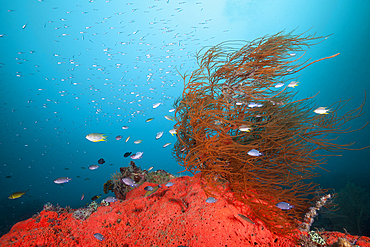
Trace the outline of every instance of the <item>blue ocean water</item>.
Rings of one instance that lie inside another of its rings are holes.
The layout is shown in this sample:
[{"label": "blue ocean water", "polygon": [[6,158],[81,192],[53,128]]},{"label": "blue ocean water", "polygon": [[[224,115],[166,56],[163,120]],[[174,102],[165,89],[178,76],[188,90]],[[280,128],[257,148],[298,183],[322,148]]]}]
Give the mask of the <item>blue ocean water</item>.
[{"label": "blue ocean water", "polygon": [[[143,151],[145,155],[135,163],[145,169],[152,167],[175,174],[183,169],[173,158],[171,150],[177,138],[168,133],[175,123],[167,120],[163,116],[174,114],[169,112],[175,99],[182,95],[183,82],[177,70],[183,73],[197,68],[194,56],[202,47],[215,45],[226,40],[252,40],[265,35],[296,29],[295,33],[305,32],[322,36],[331,35],[323,42],[307,49],[306,58],[317,59],[339,53],[338,57],[315,64],[300,72],[298,91],[298,97],[308,97],[320,92],[315,99],[320,106],[328,106],[337,101],[352,98],[342,112],[356,108],[363,102],[366,90],[370,92],[369,48],[370,28],[370,1],[330,1],[216,0],[177,1],[171,0],[113,1],[93,0],[88,1],[21,0],[17,1],[2,1],[0,8],[0,126],[1,130],[0,141],[1,158],[0,173],[0,234],[5,234],[14,223],[28,218],[40,211],[47,202],[75,208],[84,206],[87,202],[79,200],[84,193],[87,199],[102,193],[103,185],[118,168],[129,164],[130,158],[124,158],[123,154],[128,151],[134,152]],[[337,194],[342,192],[342,208],[354,208],[352,213],[342,211],[336,215],[324,210],[317,221],[320,227],[343,231],[344,227],[352,234],[370,235],[369,225],[370,209],[369,204],[370,150],[366,149],[358,151],[343,151],[340,156],[328,157],[327,162],[323,167],[329,171],[319,170],[322,176],[314,180],[324,188],[333,188]],[[362,130],[342,135],[336,142],[342,144],[354,142],[353,149],[370,145],[370,125]],[[370,104],[366,103],[362,116],[345,125],[346,127],[361,128],[370,118]],[[86,135],[93,132],[104,133],[109,137],[107,142],[92,143],[85,139]],[[73,178],[68,184],[59,185],[52,183],[56,178],[65,176]],[[30,190],[23,197],[13,200],[7,199],[12,192]],[[102,157],[107,162],[95,171],[86,168],[96,163]],[[156,141],[155,136],[158,131],[164,131],[163,137]],[[348,225],[357,223],[355,217],[360,218],[360,227]],[[123,139],[119,141],[115,140],[116,135],[122,135]],[[139,145],[132,142],[139,139],[144,140]],[[164,143],[172,142],[169,147],[163,148]],[[154,103],[163,103],[153,110]],[[153,121],[146,124],[145,120],[152,117]],[[125,131],[121,126],[130,126]],[[129,135],[130,141],[124,142]]]}]

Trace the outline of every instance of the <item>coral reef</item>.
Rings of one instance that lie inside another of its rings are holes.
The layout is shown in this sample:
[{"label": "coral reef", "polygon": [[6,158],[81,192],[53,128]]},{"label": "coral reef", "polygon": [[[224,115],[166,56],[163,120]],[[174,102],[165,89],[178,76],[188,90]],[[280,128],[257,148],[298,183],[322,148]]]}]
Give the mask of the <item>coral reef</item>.
[{"label": "coral reef", "polygon": [[73,212],[73,216],[74,218],[82,221],[87,219],[90,215],[96,211],[98,207],[98,203],[96,201],[92,201],[87,207],[77,209],[77,210]]},{"label": "coral reef", "polygon": [[[241,203],[232,204],[228,203],[235,200],[228,185],[224,184],[225,188],[219,187],[223,196],[217,194],[218,201],[214,203],[206,203],[207,196],[202,188],[208,186],[202,182],[199,175],[192,177],[184,176],[170,180],[175,184],[170,187],[163,186],[149,197],[144,197],[145,193],[144,187],[156,185],[146,182],[128,193],[125,201],[117,201],[107,206],[101,206],[84,221],[73,218],[73,213],[66,212],[59,214],[53,211],[43,211],[36,217],[15,224],[9,233],[1,237],[0,246],[82,246],[86,247],[95,246],[125,246],[129,247],[140,246],[189,246],[193,247],[224,246],[283,246],[287,247],[296,246],[294,240],[279,236],[268,230],[263,222],[253,217],[251,208]],[[344,238],[359,246],[369,246],[370,238],[353,236],[332,232],[319,232],[328,245],[338,242],[338,238]],[[103,241],[98,240],[93,236],[98,233],[103,236]],[[296,234],[301,234],[297,229]],[[253,222],[245,220],[245,217]]]},{"label": "coral reef", "polygon": [[311,226],[314,221],[314,219],[317,215],[319,210],[325,205],[327,201],[333,197],[334,196],[330,194],[326,194],[328,195],[323,196],[316,202],[315,206],[309,208],[309,210],[305,215],[304,219],[302,223],[299,227],[300,230],[303,231],[309,232]]},{"label": "coral reef", "polygon": [[111,175],[111,179],[107,181],[104,185],[104,192],[110,190],[114,193],[117,199],[125,200],[127,193],[134,189],[133,187],[127,185],[122,182],[122,178],[129,177],[133,179],[138,186],[146,182],[161,184],[167,183],[171,179],[175,178],[175,176],[163,170],[152,171],[142,170],[140,166],[136,166],[135,162],[131,161],[129,167],[120,167],[120,172],[117,172]]}]

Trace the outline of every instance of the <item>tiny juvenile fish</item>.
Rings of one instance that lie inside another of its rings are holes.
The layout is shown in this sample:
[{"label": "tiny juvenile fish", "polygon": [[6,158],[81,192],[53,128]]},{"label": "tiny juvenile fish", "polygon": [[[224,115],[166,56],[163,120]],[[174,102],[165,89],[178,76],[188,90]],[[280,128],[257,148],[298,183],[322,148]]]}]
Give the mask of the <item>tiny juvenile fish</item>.
[{"label": "tiny juvenile fish", "polygon": [[98,160],[98,164],[104,164],[105,162],[106,161],[102,158]]},{"label": "tiny juvenile fish", "polygon": [[149,118],[144,122],[148,122],[147,123],[153,120],[155,118]]},{"label": "tiny juvenile fish", "polygon": [[289,204],[289,203],[284,202],[280,202],[276,204],[276,208],[277,207],[283,210],[289,210],[295,207],[294,206],[294,205]]}]

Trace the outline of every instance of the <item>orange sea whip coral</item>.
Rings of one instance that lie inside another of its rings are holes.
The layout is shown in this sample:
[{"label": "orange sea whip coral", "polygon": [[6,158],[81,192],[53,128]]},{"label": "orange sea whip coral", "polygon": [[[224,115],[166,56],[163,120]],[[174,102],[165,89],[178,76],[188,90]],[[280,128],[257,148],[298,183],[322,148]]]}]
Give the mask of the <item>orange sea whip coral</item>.
[{"label": "orange sea whip coral", "polygon": [[[251,42],[239,41],[228,41],[199,51],[196,56],[199,68],[189,74],[182,75],[185,87],[181,96],[175,103],[176,110],[175,114],[178,139],[175,145],[175,155],[178,162],[193,174],[201,171],[201,178],[217,192],[217,186],[226,180],[237,199],[250,207],[253,213],[250,217],[263,221],[268,228],[279,235],[289,235],[298,223],[296,219],[301,219],[309,205],[308,197],[314,195],[317,186],[309,180],[318,174],[313,170],[325,161],[315,151],[320,150],[335,151],[339,149],[349,149],[350,144],[338,145],[326,136],[332,133],[339,134],[349,131],[341,127],[348,121],[361,115],[364,103],[358,108],[347,113],[343,116],[338,116],[337,112],[347,102],[337,102],[331,107],[332,113],[325,115],[313,114],[312,97],[294,101],[295,90],[287,87],[287,81],[298,71],[318,61],[337,56],[338,54],[311,62],[307,61],[300,63],[291,54],[323,41],[324,37],[312,35],[280,32],[274,35],[262,37]],[[296,206],[291,210],[284,211],[275,206],[279,202],[286,202]],[[263,152],[262,156],[251,156],[247,153],[253,149]],[[285,83],[285,87],[278,89],[274,87],[278,83]],[[240,131],[240,126],[247,126],[251,131]],[[260,107],[248,107],[251,102],[259,104]],[[209,195],[213,192],[206,190]]]}]

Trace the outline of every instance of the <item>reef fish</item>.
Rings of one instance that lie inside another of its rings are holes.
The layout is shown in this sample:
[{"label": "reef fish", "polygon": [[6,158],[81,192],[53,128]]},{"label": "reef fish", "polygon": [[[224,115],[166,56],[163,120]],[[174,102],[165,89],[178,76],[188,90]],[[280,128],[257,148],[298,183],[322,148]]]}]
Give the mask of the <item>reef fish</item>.
[{"label": "reef fish", "polygon": [[153,186],[153,190],[149,191],[146,192],[144,196],[145,197],[147,197],[151,195],[157,191],[161,186],[159,185],[154,187]]},{"label": "reef fish", "polygon": [[122,156],[126,157],[130,156],[132,153],[133,152],[127,152]]},{"label": "reef fish", "polygon": [[59,184],[67,183],[73,179],[66,177],[59,177],[61,178],[56,178],[58,179],[54,180],[54,183]]},{"label": "reef fish", "polygon": [[120,136],[119,134],[118,137],[117,135],[115,139],[117,140],[121,140],[122,138],[121,134]]},{"label": "reef fish", "polygon": [[98,161],[98,164],[104,164],[105,162],[106,161],[102,158],[101,157]]},{"label": "reef fish", "polygon": [[163,116],[168,120],[173,121],[175,121],[173,117],[168,115]]},{"label": "reef fish", "polygon": [[289,203],[284,202],[280,202],[276,204],[276,208],[277,207],[283,210],[289,210],[295,207],[294,206],[294,205],[289,204]]},{"label": "reef fish", "polygon": [[329,114],[329,109],[328,109],[325,107],[320,107],[314,110],[314,112],[318,114]]},{"label": "reef fish", "polygon": [[147,191],[152,191],[153,189],[153,187],[151,186],[147,186],[143,189]]},{"label": "reef fish", "polygon": [[159,132],[157,133],[155,138],[158,139],[162,137],[163,136],[163,132]]},{"label": "reef fish", "polygon": [[132,159],[141,159],[144,152],[137,152],[137,153],[130,156]]},{"label": "reef fish", "polygon": [[143,141],[141,140],[137,140],[133,142],[136,144],[139,144]]},{"label": "reef fish", "polygon": [[103,235],[99,233],[95,233],[94,236],[95,238],[101,241],[104,240],[104,236]]},{"label": "reef fish", "polygon": [[256,224],[252,221],[247,217],[241,214],[238,214],[242,219],[252,224]]},{"label": "reef fish", "polygon": [[249,151],[248,154],[248,155],[256,157],[258,156],[262,156],[263,154],[263,153],[255,149],[253,149]]},{"label": "reef fish", "polygon": [[97,165],[92,165],[88,167],[90,170],[95,170],[99,168],[99,166]]},{"label": "reef fish", "polygon": [[279,88],[284,86],[284,83],[278,83],[273,87],[278,88]]},{"label": "reef fish", "polygon": [[170,187],[174,185],[174,183],[173,182],[169,182],[164,186]]},{"label": "reef fish", "polygon": [[102,196],[96,195],[92,197],[91,200],[96,200],[100,198]]},{"label": "reef fish", "polygon": [[173,134],[177,134],[177,130],[176,129],[172,129],[168,131],[170,132],[169,133],[173,136],[175,135]]},{"label": "reef fish", "polygon": [[15,192],[8,197],[8,199],[16,199],[22,197],[25,193],[29,191],[29,188],[28,190],[19,192]]},{"label": "reef fish", "polygon": [[155,103],[157,104],[153,104],[153,107],[154,109],[161,105],[163,103]]},{"label": "reef fish", "polygon": [[104,199],[105,203],[106,202],[112,203],[117,201],[118,200],[114,197],[112,196],[110,196]]},{"label": "reef fish", "polygon": [[245,125],[241,125],[239,128],[240,131],[247,132],[249,132],[253,129],[249,126]]},{"label": "reef fish", "polygon": [[127,178],[122,178],[121,181],[125,184],[132,187],[136,187],[138,186],[135,182],[134,180],[129,177],[125,177]]},{"label": "reef fish", "polygon": [[107,141],[106,136],[104,134],[98,133],[90,133],[92,134],[88,134],[86,137],[86,139],[92,142],[96,142]]},{"label": "reef fish", "polygon": [[288,86],[289,87],[295,88],[294,87],[298,86],[298,83],[300,82],[293,81],[289,83]]},{"label": "reef fish", "polygon": [[168,146],[172,144],[171,143],[167,143],[163,145],[163,149],[164,148]]},{"label": "reef fish", "polygon": [[122,129],[128,129],[130,127],[126,126],[122,126]]},{"label": "reef fish", "polygon": [[144,122],[149,122],[153,120],[155,118],[149,118]]},{"label": "reef fish", "polygon": [[218,200],[212,197],[210,197],[206,199],[206,202],[209,203],[214,203]]}]

